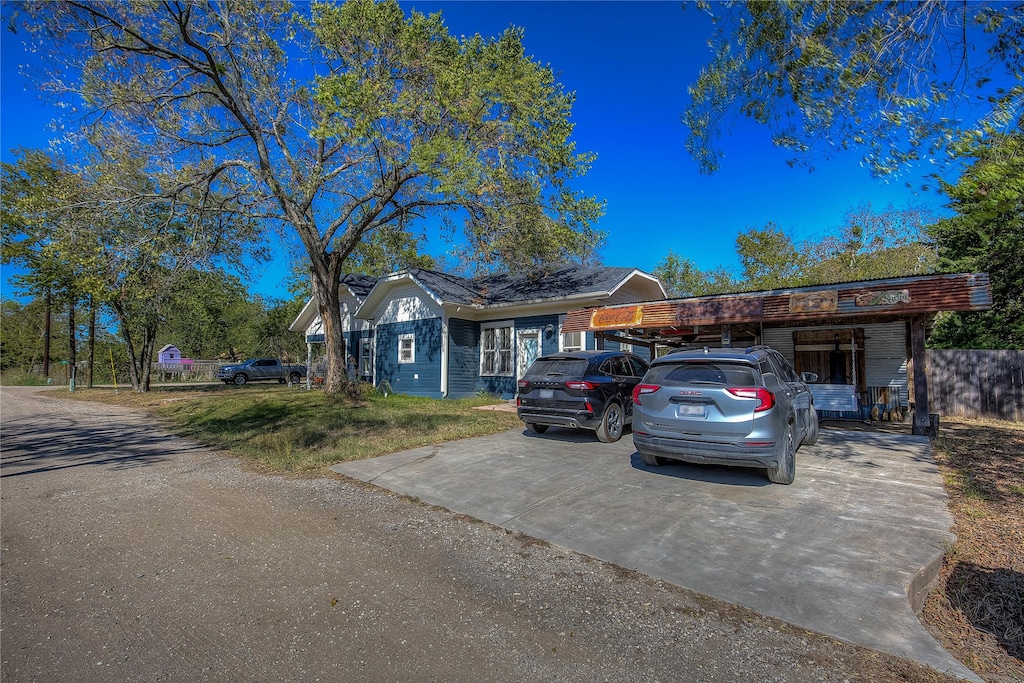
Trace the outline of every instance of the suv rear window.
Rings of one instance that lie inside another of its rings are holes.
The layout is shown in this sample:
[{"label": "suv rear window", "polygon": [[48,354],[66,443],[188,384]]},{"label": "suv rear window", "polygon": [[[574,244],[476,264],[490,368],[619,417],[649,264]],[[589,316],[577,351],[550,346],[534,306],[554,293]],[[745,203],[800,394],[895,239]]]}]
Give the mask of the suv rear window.
[{"label": "suv rear window", "polygon": [[580,377],[584,376],[589,362],[585,359],[539,359],[533,363],[526,374],[526,377],[563,376]]},{"label": "suv rear window", "polygon": [[676,364],[663,364],[651,367],[644,382],[661,385],[688,386],[713,384],[727,386],[752,386],[757,384],[754,368],[748,364],[718,361],[709,361],[705,362],[688,362]]}]

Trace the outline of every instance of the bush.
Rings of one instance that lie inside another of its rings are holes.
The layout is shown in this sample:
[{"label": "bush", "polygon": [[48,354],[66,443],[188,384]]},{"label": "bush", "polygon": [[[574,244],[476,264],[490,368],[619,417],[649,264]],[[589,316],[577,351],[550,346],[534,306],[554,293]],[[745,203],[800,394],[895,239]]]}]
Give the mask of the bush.
[{"label": "bush", "polygon": [[4,370],[0,375],[0,385],[9,386],[43,386],[47,384],[47,378],[39,374],[31,373],[19,368],[9,368]]}]

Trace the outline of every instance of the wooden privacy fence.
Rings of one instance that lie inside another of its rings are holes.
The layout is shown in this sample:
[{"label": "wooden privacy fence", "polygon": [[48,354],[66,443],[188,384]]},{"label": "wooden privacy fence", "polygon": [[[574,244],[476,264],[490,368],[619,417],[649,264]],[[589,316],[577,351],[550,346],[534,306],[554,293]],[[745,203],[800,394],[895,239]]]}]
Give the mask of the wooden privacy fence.
[{"label": "wooden privacy fence", "polygon": [[985,417],[1019,421],[1024,420],[1024,351],[1012,350],[957,350],[929,349],[926,353],[930,411],[945,416]]}]

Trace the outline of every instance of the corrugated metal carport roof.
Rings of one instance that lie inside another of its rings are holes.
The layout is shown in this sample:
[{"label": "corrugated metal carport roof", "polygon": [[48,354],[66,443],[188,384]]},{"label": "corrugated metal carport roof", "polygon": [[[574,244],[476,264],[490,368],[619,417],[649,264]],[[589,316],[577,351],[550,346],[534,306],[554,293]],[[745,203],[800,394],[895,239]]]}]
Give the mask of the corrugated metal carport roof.
[{"label": "corrugated metal carport roof", "polygon": [[585,331],[628,331],[642,338],[656,338],[664,332],[697,325],[711,325],[857,319],[909,319],[912,315],[951,311],[987,310],[993,303],[988,273],[968,274],[962,273],[884,279],[764,291],[579,309],[568,312],[562,332]]}]

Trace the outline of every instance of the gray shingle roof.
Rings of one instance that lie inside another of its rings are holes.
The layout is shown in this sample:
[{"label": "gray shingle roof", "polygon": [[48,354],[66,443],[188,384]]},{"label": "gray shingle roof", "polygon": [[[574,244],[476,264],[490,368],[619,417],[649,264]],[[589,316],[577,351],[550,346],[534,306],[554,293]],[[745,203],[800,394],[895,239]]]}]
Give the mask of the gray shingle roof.
[{"label": "gray shingle roof", "polygon": [[565,265],[539,276],[514,275],[505,273],[471,278],[465,278],[426,269],[413,269],[408,273],[443,302],[470,305],[490,305],[511,304],[544,299],[556,299],[587,293],[600,293],[610,291],[636,269],[623,267],[600,267],[588,268],[572,265]]},{"label": "gray shingle roof", "polygon": [[341,277],[340,281],[342,285],[348,287],[351,292],[359,301],[363,301],[376,284],[379,278],[364,275],[354,274],[346,274]]}]

